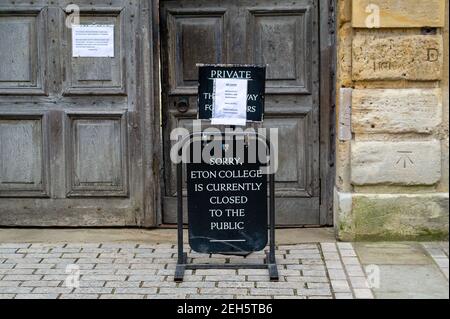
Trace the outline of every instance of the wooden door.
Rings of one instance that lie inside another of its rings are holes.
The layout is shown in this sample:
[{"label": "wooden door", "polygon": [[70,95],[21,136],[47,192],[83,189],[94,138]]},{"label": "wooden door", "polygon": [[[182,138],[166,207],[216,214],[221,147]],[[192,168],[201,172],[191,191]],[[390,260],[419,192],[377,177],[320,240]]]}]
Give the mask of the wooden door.
[{"label": "wooden door", "polygon": [[[279,169],[276,175],[276,212],[278,225],[318,225],[325,223],[320,217],[319,124],[319,15],[318,0],[230,0],[226,1],[212,0],[167,0],[160,3],[162,54],[162,120],[164,149],[164,178],[163,223],[172,223],[176,221],[175,199],[176,191],[175,168],[169,157],[170,147],[169,134],[174,127],[190,127],[196,116],[197,72],[196,63],[248,63],[267,64],[266,101],[265,105],[264,126],[279,128]],[[186,101],[189,106],[186,111]]]},{"label": "wooden door", "polygon": [[130,226],[155,224],[149,208],[153,196],[145,186],[144,165],[148,165],[143,156],[144,142],[150,146],[152,135],[143,136],[144,116],[143,80],[140,70],[141,53],[138,40],[148,31],[148,14],[142,14],[144,8],[152,13],[147,1],[123,0],[75,1],[80,8],[80,24],[114,25],[114,57],[72,57],[72,33],[65,23],[71,12],[65,12],[72,1],[15,1],[0,6],[0,225],[17,226]]}]

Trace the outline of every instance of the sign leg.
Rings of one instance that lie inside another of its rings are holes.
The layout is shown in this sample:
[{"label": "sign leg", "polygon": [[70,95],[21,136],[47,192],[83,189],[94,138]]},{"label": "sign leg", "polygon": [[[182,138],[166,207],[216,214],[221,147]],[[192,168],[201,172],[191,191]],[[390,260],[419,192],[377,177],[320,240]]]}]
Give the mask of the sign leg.
[{"label": "sign leg", "polygon": [[269,175],[269,185],[270,189],[269,198],[270,201],[269,206],[269,215],[270,229],[269,227],[270,234],[269,238],[270,242],[269,252],[266,259],[267,264],[269,273],[270,281],[278,281],[279,279],[275,256],[275,178],[273,173]]},{"label": "sign leg", "polygon": [[276,261],[274,257],[272,259],[270,252],[266,254],[265,263],[266,263],[269,274],[270,281],[279,281],[279,276]]},{"label": "sign leg", "polygon": [[174,276],[174,282],[182,282],[184,276],[187,260],[187,254],[183,250],[183,208],[182,185],[182,165],[180,162],[177,166],[177,221],[178,231],[177,235],[178,245],[178,258]]},{"label": "sign leg", "polygon": [[187,257],[187,253],[183,253],[182,258],[182,260],[177,262],[177,263],[174,276],[174,281],[177,282],[182,282],[184,278],[185,268],[186,270]]},{"label": "sign leg", "polygon": [[268,264],[268,268],[270,280],[273,281],[279,281],[279,276],[277,268],[277,266],[274,262],[273,264]]}]

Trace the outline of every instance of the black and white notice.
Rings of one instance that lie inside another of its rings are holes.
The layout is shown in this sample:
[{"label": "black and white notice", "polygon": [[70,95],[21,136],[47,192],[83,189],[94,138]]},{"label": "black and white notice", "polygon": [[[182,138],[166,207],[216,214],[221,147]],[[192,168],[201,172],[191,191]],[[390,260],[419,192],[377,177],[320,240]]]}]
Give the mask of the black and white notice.
[{"label": "black and white notice", "polygon": [[230,158],[211,158],[210,163],[187,163],[188,212],[189,228],[189,241],[193,250],[203,253],[217,253],[248,252],[262,250],[267,242],[267,175],[262,173],[260,163],[247,163],[244,159],[237,157]]},{"label": "black and white notice", "polygon": [[248,81],[244,79],[232,79],[227,78],[223,79],[214,79],[213,102],[213,109],[211,121],[211,125],[237,125],[244,126],[246,125],[247,101],[247,85]]},{"label": "black and white notice", "polygon": [[72,25],[72,57],[114,57],[114,25]]},{"label": "black and white notice", "polygon": [[210,120],[214,123],[223,123],[223,125],[245,125],[245,122],[263,122],[265,91],[265,76],[266,70],[265,66],[247,65],[235,65],[231,66],[215,65],[199,65],[198,110],[198,119]]}]

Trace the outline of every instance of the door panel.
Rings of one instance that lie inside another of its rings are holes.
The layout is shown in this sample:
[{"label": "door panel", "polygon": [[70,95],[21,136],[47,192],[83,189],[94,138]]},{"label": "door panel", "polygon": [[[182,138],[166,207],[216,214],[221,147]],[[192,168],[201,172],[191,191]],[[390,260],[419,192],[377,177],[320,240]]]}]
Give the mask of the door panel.
[{"label": "door panel", "polygon": [[80,24],[101,24],[114,25],[114,57],[88,57],[82,58],[72,57],[72,52],[71,48],[72,38],[71,30],[64,27],[63,48],[63,52],[65,64],[63,71],[66,72],[64,86],[64,95],[117,94],[125,94],[124,71],[125,67],[124,62],[127,58],[125,52],[130,55],[130,48],[125,46],[129,43],[124,40],[130,35],[131,30],[125,25],[124,18],[126,14],[126,10],[119,8],[104,11],[94,9],[81,11],[80,20]]},{"label": "door panel", "polygon": [[[9,62],[0,64],[0,225],[41,226],[131,226],[146,225],[144,206],[151,207],[150,198],[154,198],[154,194],[144,194],[143,152],[145,148],[142,133],[144,124],[143,115],[143,98],[140,68],[141,64],[140,46],[138,42],[142,35],[141,12],[145,2],[137,0],[119,0],[79,1],[81,24],[114,24],[114,57],[72,57],[71,29],[66,27],[65,23],[69,15],[65,10],[70,1],[61,0],[51,1],[37,0],[32,2],[16,0],[13,8],[0,6],[0,59]],[[151,145],[151,136],[146,136],[145,145]],[[145,20],[145,24],[151,25],[151,21]]]},{"label": "door panel", "polygon": [[32,196],[39,197],[48,197],[47,179],[49,159],[47,155],[44,151],[47,147],[47,141],[46,136],[42,133],[47,130],[45,118],[41,115],[29,115],[27,116],[0,116],[0,158],[0,197],[7,197],[11,196],[20,197]]},{"label": "door panel", "polygon": [[259,64],[267,64],[267,70],[266,93],[310,93],[311,70],[311,66],[308,62],[309,55],[311,26],[310,9],[306,7],[301,9],[282,9],[270,8],[252,9],[248,10],[249,29],[250,33],[248,37],[248,46],[249,60]]},{"label": "door panel", "polygon": [[[276,174],[277,220],[278,225],[320,225],[319,202],[319,97],[318,0],[281,1],[257,0],[204,1],[200,0],[161,0],[160,12],[162,36],[162,103],[164,154],[164,176],[163,223],[176,223],[176,191],[175,166],[171,164],[169,156],[170,146],[169,136],[172,129],[178,126],[189,127],[192,119],[197,118],[197,72],[196,63],[241,63],[267,64],[265,113],[263,126],[279,128],[279,169]],[[181,100],[189,101],[189,107],[186,113],[176,107]]]},{"label": "door panel", "polygon": [[312,178],[308,172],[310,164],[309,153],[305,142],[307,139],[307,117],[294,117],[288,118],[276,117],[274,118],[265,118],[264,126],[268,128],[278,128],[279,132],[279,140],[283,141],[279,146],[279,167],[276,173],[277,191],[282,192],[286,195],[299,196],[312,196],[312,191],[308,178]]},{"label": "door panel", "polygon": [[208,10],[199,12],[182,10],[168,10],[166,18],[167,28],[167,53],[173,63],[168,64],[169,88],[171,94],[194,94],[197,89],[197,79],[198,77],[196,65],[197,61],[206,61],[206,63],[223,63],[226,50],[226,42],[224,34],[224,27],[225,11],[219,10]]},{"label": "door panel", "polygon": [[46,27],[47,12],[46,8],[36,8],[34,7],[24,8],[18,11],[2,10],[0,6],[0,41],[1,45],[0,56],[0,61],[2,61],[0,68],[0,94],[45,94],[44,79],[46,60],[45,31]]},{"label": "door panel", "polygon": [[73,115],[71,114],[68,119],[67,142],[68,156],[69,162],[67,175],[68,179],[68,196],[126,196],[128,187],[127,173],[126,126],[125,114],[121,114],[107,118],[106,116],[98,117]]}]

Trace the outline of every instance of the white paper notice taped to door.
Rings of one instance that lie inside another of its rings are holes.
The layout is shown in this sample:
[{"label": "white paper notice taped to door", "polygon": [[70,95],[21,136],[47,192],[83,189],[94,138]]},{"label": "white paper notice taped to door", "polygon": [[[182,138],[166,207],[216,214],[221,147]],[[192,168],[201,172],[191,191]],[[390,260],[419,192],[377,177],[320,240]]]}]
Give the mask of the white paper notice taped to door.
[{"label": "white paper notice taped to door", "polygon": [[72,25],[72,57],[114,57],[114,25]]},{"label": "white paper notice taped to door", "polygon": [[247,84],[248,80],[242,79],[233,79],[222,78],[218,79],[214,79],[213,104],[213,109],[212,113],[211,124],[216,125],[238,125],[245,126],[247,113],[246,111],[247,105]]}]

